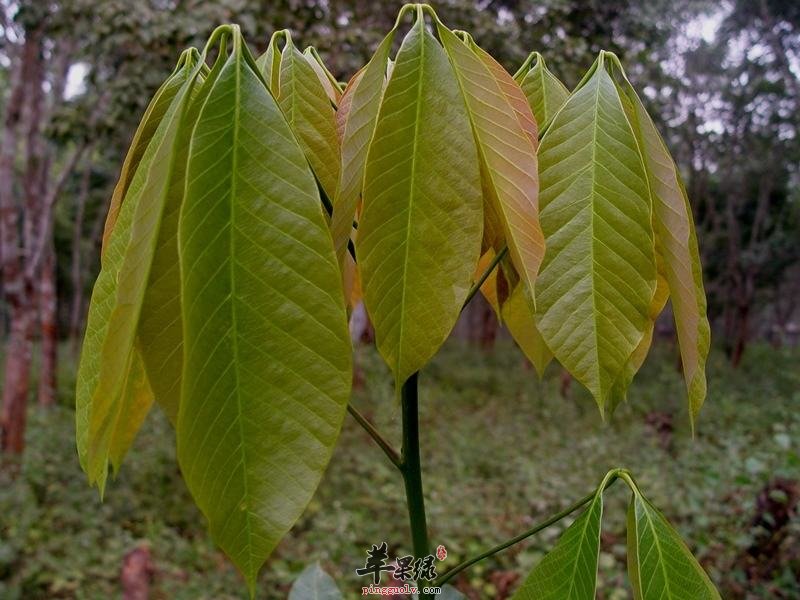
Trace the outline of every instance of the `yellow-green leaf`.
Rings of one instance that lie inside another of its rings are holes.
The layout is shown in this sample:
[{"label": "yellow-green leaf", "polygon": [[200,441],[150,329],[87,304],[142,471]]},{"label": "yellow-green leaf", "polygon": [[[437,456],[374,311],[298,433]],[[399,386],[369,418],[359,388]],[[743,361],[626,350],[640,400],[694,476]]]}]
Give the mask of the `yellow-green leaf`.
[{"label": "yellow-green leaf", "polygon": [[[130,356],[140,351],[134,346],[163,215],[172,195],[182,197],[183,165],[185,154],[179,151],[187,131],[185,118],[193,89],[202,69],[195,53],[190,53],[182,68],[186,71],[183,83],[161,120],[143,154],[122,202],[117,220],[112,229],[92,297],[78,372],[76,399],[76,422],[79,457],[91,483],[97,483],[102,495],[106,479],[112,443],[116,436],[133,437],[140,423],[123,420],[119,417],[130,410],[126,403],[134,401],[141,395],[126,393],[129,369],[138,359]],[[134,429],[124,434],[116,433],[119,428]]]},{"label": "yellow-green leaf", "polygon": [[719,600],[719,593],[678,534],[660,512],[634,487],[629,507],[627,523],[629,577],[636,600]]},{"label": "yellow-green leaf", "polygon": [[693,426],[706,395],[705,364],[710,346],[710,329],[706,313],[706,302],[697,240],[690,205],[677,168],[664,142],[634,89],[625,77],[617,61],[623,80],[621,89],[631,104],[640,138],[653,199],[653,222],[655,229],[657,247],[661,260],[659,265],[669,289],[680,349],[684,376],[688,392],[690,417]]},{"label": "yellow-green leaf", "polygon": [[144,153],[164,115],[187,76],[185,65],[187,54],[182,54],[174,71],[158,89],[151,100],[137,128],[121,169],[120,175],[112,195],[108,213],[106,218],[102,240],[102,248],[105,250],[119,214],[121,205],[133,177]]},{"label": "yellow-green leaf", "polygon": [[335,247],[340,264],[344,263],[345,256],[359,199],[362,192],[365,165],[370,142],[374,132],[384,90],[384,83],[388,60],[395,34],[396,25],[383,40],[369,62],[361,71],[361,75],[351,80],[352,90],[341,142],[341,160],[340,175],[334,200],[331,227]]},{"label": "yellow-green leaf", "polygon": [[650,321],[650,306],[655,292],[656,276],[650,193],[646,173],[635,133],[622,105],[617,89],[605,66],[605,56],[602,52],[591,71],[555,117],[544,137],[540,149],[540,184],[541,222],[548,247],[537,284],[537,323],[545,341],[557,360],[594,395],[601,412],[605,410],[612,388],[647,331]]},{"label": "yellow-green leaf", "polygon": [[123,459],[135,440],[136,435],[147,415],[153,403],[153,393],[150,386],[141,357],[140,352],[135,351],[130,353],[130,361],[124,386],[122,406],[118,420],[120,425],[113,431],[109,451],[109,460],[116,474],[118,473]]},{"label": "yellow-green leaf", "polygon": [[294,45],[290,33],[284,31],[285,45],[281,54],[279,92],[276,96],[283,111],[326,195],[330,198],[334,198],[339,175],[339,140],[336,129],[335,110],[319,78],[309,62]]},{"label": "yellow-green leaf", "polygon": [[[362,214],[358,229],[357,250],[366,306],[375,328],[377,347],[400,383],[419,369],[435,354],[454,326],[468,292],[480,250],[482,217],[478,159],[464,102],[454,74],[442,47],[426,29],[420,15],[400,47],[393,73],[387,85],[367,159]],[[355,97],[348,128],[355,113]],[[368,79],[369,66],[359,87]]]},{"label": "yellow-green leaf", "polygon": [[280,108],[263,83],[238,31],[234,29],[234,48],[210,90],[193,131],[187,171],[187,192],[180,216],[179,239],[184,325],[184,373],[177,429],[178,457],[187,486],[209,523],[211,536],[244,574],[252,593],[260,566],[304,510],[313,495],[330,458],[346,410],[352,375],[350,342],[340,274],[314,175]]},{"label": "yellow-green leaf", "polygon": [[354,92],[364,73],[365,67],[362,67],[349,81],[343,92],[338,105],[336,113],[336,120],[337,132],[340,140],[344,140],[347,121],[352,104]]},{"label": "yellow-green leaf", "polygon": [[524,296],[524,287],[518,283],[502,306],[501,311],[503,323],[508,329],[513,338],[528,359],[532,363],[541,379],[547,366],[551,361],[553,356],[543,339],[536,325],[534,317]]},{"label": "yellow-green leaf", "polygon": [[511,600],[595,600],[597,570],[600,546],[600,532],[603,509],[602,495],[604,484],[602,484],[592,500],[581,515],[569,526],[559,539],[556,545],[534,568],[514,595]]},{"label": "yellow-green leaf", "polygon": [[527,99],[537,122],[542,130],[546,128],[556,113],[566,102],[569,96],[569,91],[563,84],[547,67],[544,59],[540,53],[534,52],[529,57],[515,77]]},{"label": "yellow-green leaf", "polygon": [[338,107],[342,94],[342,90],[339,83],[324,63],[314,47],[309,46],[303,51],[303,55],[312,67],[317,75],[331,102]]},{"label": "yellow-green leaf", "polygon": [[280,91],[281,52],[278,46],[280,42],[287,34],[289,30],[280,30],[273,33],[268,44],[266,51],[255,61],[259,72],[262,76],[268,87],[274,96],[278,98]]},{"label": "yellow-green leaf", "polygon": [[523,282],[530,299],[534,299],[534,284],[544,253],[544,242],[538,216],[538,169],[536,151],[536,126],[528,104],[521,91],[510,75],[487,54],[469,41],[465,43],[440,23],[438,29],[441,40],[454,67],[467,107],[482,164],[483,188],[491,207],[485,210],[490,218],[486,228],[496,228],[491,220],[498,219],[514,266]]}]

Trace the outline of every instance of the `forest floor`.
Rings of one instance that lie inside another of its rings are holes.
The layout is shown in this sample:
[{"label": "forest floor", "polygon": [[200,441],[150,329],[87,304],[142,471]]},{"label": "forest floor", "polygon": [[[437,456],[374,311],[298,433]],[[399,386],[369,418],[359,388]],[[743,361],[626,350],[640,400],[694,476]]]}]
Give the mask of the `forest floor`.
[{"label": "forest floor", "polygon": [[[449,556],[440,571],[525,529],[591,491],[610,467],[625,466],[634,473],[643,491],[678,529],[727,598],[800,598],[800,517],[786,511],[800,497],[800,351],[753,346],[739,370],[731,371],[720,352],[709,360],[709,394],[694,440],[690,432],[684,390],[672,348],[662,342],[636,379],[625,403],[605,425],[590,397],[574,381],[562,398],[561,370],[552,365],[541,383],[510,343],[500,342],[490,354],[452,339],[420,378],[422,454],[432,545],[445,545]],[[0,464],[0,600],[57,598],[98,599],[120,598],[120,571],[124,556],[136,548],[148,549],[152,567],[152,600],[245,599],[245,585],[205,534],[203,518],[193,506],[176,466],[173,434],[165,418],[154,410],[116,480],[109,484],[103,504],[81,474],[75,450],[72,405],[74,377],[67,364],[61,378],[60,406],[47,412],[34,408],[29,413],[28,447],[20,463]],[[317,561],[334,577],[347,600],[357,598],[367,579],[355,576],[372,544],[389,543],[390,557],[410,553],[402,484],[392,465],[348,415],[336,453],[314,500],[264,568],[257,595],[260,600],[284,600],[291,582],[307,564]],[[506,598],[519,580],[553,544],[562,529],[556,526],[465,572],[455,583],[471,599]],[[625,571],[625,487],[617,484],[606,495],[598,598],[622,600],[631,597]],[[396,442],[399,431],[399,413],[388,372],[372,348],[362,348],[357,355],[361,382],[353,402]]]}]

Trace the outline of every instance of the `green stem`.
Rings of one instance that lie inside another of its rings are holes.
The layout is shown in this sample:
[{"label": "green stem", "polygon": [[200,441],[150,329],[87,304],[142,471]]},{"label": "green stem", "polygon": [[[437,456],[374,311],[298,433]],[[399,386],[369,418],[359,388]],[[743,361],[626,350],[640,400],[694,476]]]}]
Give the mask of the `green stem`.
[{"label": "green stem", "polygon": [[[418,396],[418,373],[413,373],[401,387],[402,431],[402,465],[401,472],[404,480],[414,556],[420,558],[427,556],[430,552],[423,492],[419,439]],[[420,600],[428,600],[432,596],[420,593]]]},{"label": "green stem", "polygon": [[390,443],[386,440],[369,420],[351,404],[348,404],[348,411],[358,423],[372,438],[383,451],[389,459],[397,468],[402,470],[402,461],[400,456]]},{"label": "green stem", "polygon": [[503,249],[498,252],[489,264],[479,279],[472,285],[462,306],[462,310],[478,292],[480,288],[500,262],[504,258],[508,251],[508,247],[504,245]]},{"label": "green stem", "polygon": [[[589,502],[595,497],[597,492],[596,491],[589,494],[571,505],[528,530],[472,558],[466,560],[452,568],[443,574],[436,580],[434,585],[441,586],[461,572],[476,563],[482,560],[500,552],[551,526],[574,512]],[[614,479],[611,479],[606,486],[610,486]]]}]

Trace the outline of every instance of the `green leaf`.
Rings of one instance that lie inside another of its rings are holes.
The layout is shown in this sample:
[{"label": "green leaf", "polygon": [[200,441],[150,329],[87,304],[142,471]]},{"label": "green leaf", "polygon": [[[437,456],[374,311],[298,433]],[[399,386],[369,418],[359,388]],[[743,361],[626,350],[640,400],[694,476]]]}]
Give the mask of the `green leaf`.
[{"label": "green leaf", "polygon": [[566,102],[569,96],[569,91],[563,84],[547,67],[544,59],[540,53],[534,52],[529,57],[515,77],[528,101],[540,129],[545,129],[558,111]]},{"label": "green leaf", "polygon": [[530,310],[524,295],[524,286],[518,283],[502,305],[501,312],[503,323],[508,329],[513,338],[525,355],[532,363],[541,379],[547,366],[551,361],[553,356],[543,339],[538,329],[533,315]]},{"label": "green leaf", "polygon": [[339,101],[336,113],[336,118],[337,134],[342,141],[345,136],[345,131],[352,103],[354,92],[360,81],[364,73],[366,67],[362,67],[359,71],[355,73],[346,86]]},{"label": "green leaf", "polygon": [[130,355],[125,384],[124,385],[118,424],[112,435],[109,447],[108,457],[115,473],[118,473],[124,457],[134,442],[137,433],[149,412],[153,402],[153,393],[145,371],[140,352],[135,349]]},{"label": "green leaf", "polygon": [[697,240],[690,205],[678,170],[664,142],[634,89],[626,77],[618,59],[613,58],[622,78],[621,91],[630,103],[644,156],[653,200],[653,220],[656,236],[656,246],[660,257],[659,270],[666,281],[671,299],[680,349],[684,376],[688,392],[690,417],[693,427],[706,395],[705,365],[710,345],[710,329],[706,313],[706,302]]},{"label": "green leaf", "polygon": [[467,112],[453,71],[441,46],[425,28],[421,14],[402,43],[391,79],[387,85],[366,164],[363,209],[358,229],[357,250],[366,306],[375,327],[377,347],[395,374],[398,384],[420,369],[437,351],[454,326],[468,292],[480,250],[482,215],[478,160]]},{"label": "green leaf", "polygon": [[[139,347],[150,384],[160,407],[164,410],[173,426],[177,423],[180,396],[183,353],[183,337],[178,246],[178,221],[185,190],[185,178],[191,129],[196,122],[200,110],[225,60],[216,60],[214,66],[205,79],[202,86],[194,86],[192,100],[185,117],[185,124],[175,149],[176,161],[161,220],[155,252],[152,261],[147,289],[142,305],[138,330]],[[226,39],[222,39],[221,55],[225,54]]]},{"label": "green leaf", "polygon": [[341,600],[343,597],[332,577],[323,570],[317,562],[305,568],[293,585],[290,590],[288,600]]},{"label": "green leaf", "polygon": [[582,83],[556,115],[542,141],[539,157],[541,221],[547,248],[537,285],[537,323],[544,339],[558,361],[593,394],[602,414],[607,404],[613,387],[650,325],[650,308],[656,285],[656,274],[650,193],[647,177],[635,133],[627,117],[615,85],[605,67],[603,52]]},{"label": "green leaf", "polygon": [[243,573],[252,593],[259,568],[308,504],[328,463],[344,417],[352,379],[351,351],[340,274],[314,176],[279,106],[265,86],[237,29],[233,30],[233,49],[209,92],[192,135],[188,166],[186,196],[180,215],[179,238],[184,325],[184,371],[177,429],[178,457],[187,486],[208,521],[212,537]]},{"label": "green leaf", "polygon": [[[538,200],[537,129],[529,106],[519,87],[502,67],[469,39],[465,42],[439,23],[439,35],[452,63],[466,103],[480,157],[484,192],[489,205],[485,210],[487,218],[487,230],[500,230],[507,246],[514,266],[524,284],[530,299],[534,299],[534,284],[544,253],[544,242],[538,216]],[[496,252],[500,250],[498,240],[489,240]]]},{"label": "green leaf", "polygon": [[327,67],[319,55],[314,47],[310,46],[303,51],[303,55],[312,67],[317,75],[331,102],[337,107],[339,103],[342,95],[342,90],[339,83]]},{"label": "green leaf", "polygon": [[[128,448],[117,439],[132,440],[142,420],[122,417],[138,410],[127,405],[142,398],[141,394],[128,392],[128,373],[140,358],[131,355],[148,349],[135,347],[136,336],[165,207],[172,202],[179,203],[182,193],[184,152],[180,151],[186,138],[187,124],[185,118],[193,89],[202,69],[195,51],[184,55],[182,70],[183,82],[160,122],[139,162],[120,208],[118,219],[112,228],[100,272],[93,292],[79,368],[76,396],[76,420],[79,457],[91,483],[96,483],[103,494],[112,446],[116,463]],[[137,387],[148,387],[145,382]]]},{"label": "green leaf", "polygon": [[335,247],[340,266],[344,264],[358,202],[362,192],[365,165],[370,142],[374,133],[383,94],[387,65],[397,26],[397,23],[379,45],[375,53],[366,66],[354,76],[345,92],[345,96],[349,96],[347,103],[346,118],[342,126],[340,119],[341,143],[341,162],[340,175],[334,200],[331,227]]},{"label": "green leaf", "polygon": [[555,547],[534,568],[514,595],[511,600],[593,600],[595,596],[598,561],[600,545],[600,531],[603,508],[602,494],[608,475],[594,497],[582,514],[563,533]]},{"label": "green leaf", "polygon": [[336,129],[335,110],[319,78],[309,62],[294,45],[289,31],[285,31],[285,44],[281,57],[279,92],[276,96],[283,111],[326,195],[330,198],[334,197],[338,180],[340,164],[339,141]]},{"label": "green leaf", "polygon": [[[651,345],[656,322],[669,297],[668,285],[658,268],[656,290],[652,299],[649,312],[650,316],[643,338],[633,352],[614,385],[609,400],[609,414],[613,414],[617,407],[627,399],[627,391],[634,377],[645,361]],[[660,265],[661,261],[657,256],[656,264]]]},{"label": "green leaf", "polygon": [[117,220],[122,203],[144,153],[165,114],[187,77],[186,64],[188,53],[182,53],[174,71],[157,90],[150,102],[137,128],[127,154],[123,163],[118,181],[113,192],[104,228],[102,247],[104,251]]},{"label": "green leaf", "polygon": [[262,76],[268,87],[275,97],[279,97],[280,89],[281,52],[278,46],[280,40],[287,35],[288,30],[280,30],[273,33],[268,44],[266,51],[257,59],[256,63],[259,72]]},{"label": "green leaf", "polygon": [[628,538],[628,571],[636,600],[689,600],[720,599],[719,594],[710,580],[677,533],[659,511],[634,487],[628,514],[627,534]]}]

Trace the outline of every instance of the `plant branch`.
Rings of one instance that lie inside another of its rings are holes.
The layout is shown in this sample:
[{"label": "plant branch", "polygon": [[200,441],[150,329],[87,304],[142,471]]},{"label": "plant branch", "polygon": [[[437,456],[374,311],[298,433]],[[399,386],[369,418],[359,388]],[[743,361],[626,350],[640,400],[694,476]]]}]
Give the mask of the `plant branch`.
[{"label": "plant branch", "polygon": [[479,279],[472,285],[462,306],[462,311],[476,294],[480,288],[500,262],[504,258],[508,252],[508,246],[504,246],[503,249],[498,252],[489,264]]},{"label": "plant branch", "polygon": [[399,454],[385,438],[380,433],[372,423],[359,411],[351,404],[348,404],[347,408],[349,412],[358,423],[370,436],[381,449],[389,459],[398,469],[402,470],[402,460]]},{"label": "plant branch", "polygon": [[[594,491],[561,511],[553,515],[544,521],[508,540],[472,558],[466,560],[450,569],[439,577],[435,582],[435,586],[441,586],[466,569],[478,562],[500,552],[553,525],[574,512],[592,500],[596,495],[598,491]],[[616,479],[616,477],[609,480],[605,487],[609,487]]]}]

